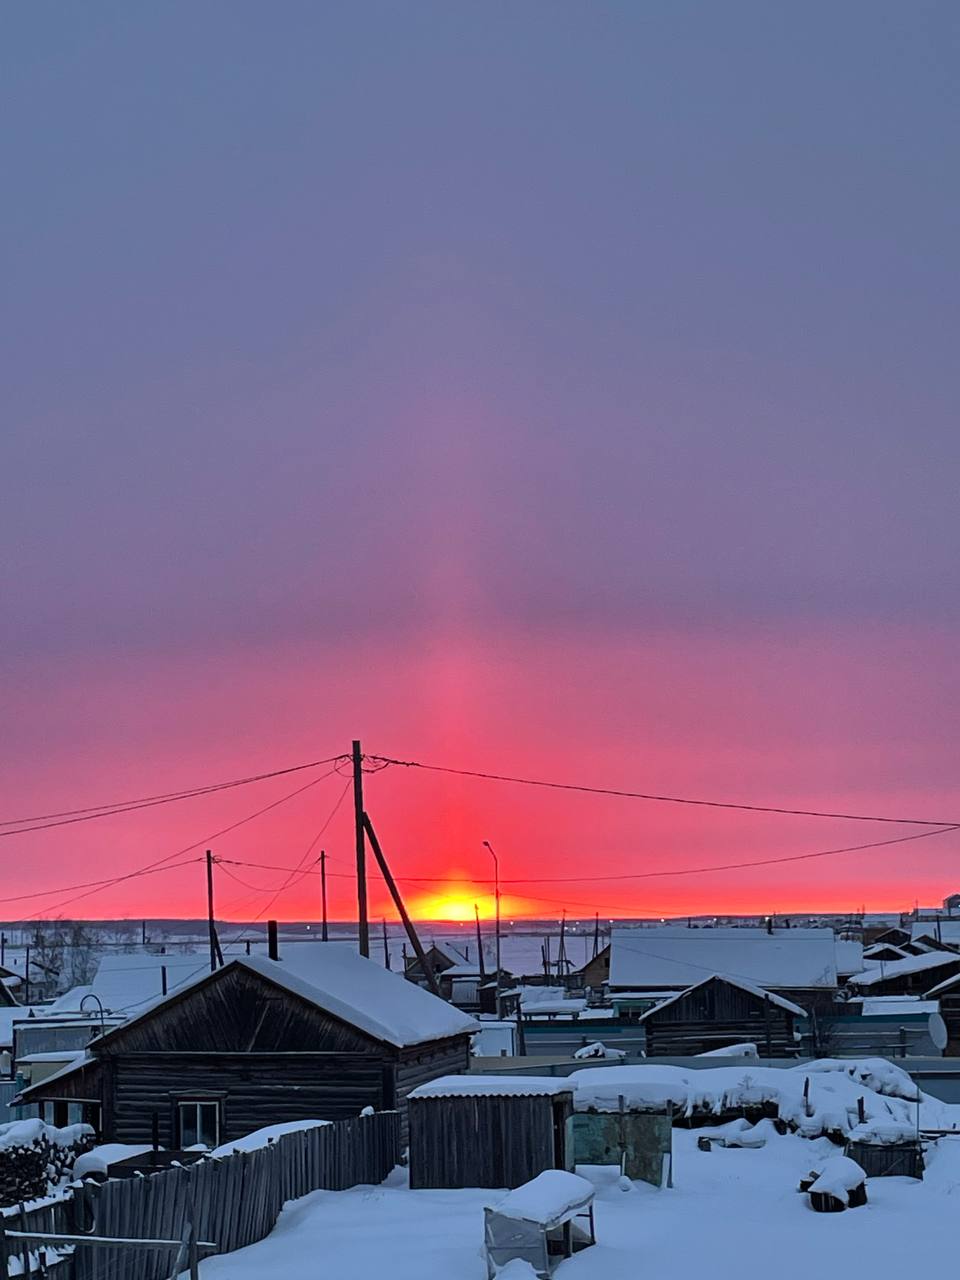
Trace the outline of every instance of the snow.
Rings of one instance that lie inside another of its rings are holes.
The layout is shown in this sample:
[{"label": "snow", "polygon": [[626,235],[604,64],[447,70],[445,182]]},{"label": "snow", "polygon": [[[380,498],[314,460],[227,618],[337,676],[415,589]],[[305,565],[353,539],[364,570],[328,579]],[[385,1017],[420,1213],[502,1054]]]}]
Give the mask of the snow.
[{"label": "snow", "polygon": [[772,934],[761,928],[688,928],[670,926],[650,928],[624,928],[612,930],[610,988],[685,987],[717,972],[767,988],[831,988],[837,985],[836,950],[834,932],[828,928],[800,929],[775,929]]},{"label": "snow", "polygon": [[73,1166],[73,1179],[80,1179],[96,1174],[106,1174],[108,1166],[126,1159],[150,1153],[153,1149],[151,1145],[137,1145],[117,1143],[109,1143],[100,1145],[79,1156]]},{"label": "snow", "polygon": [[[960,1163],[960,1139],[944,1138],[930,1148],[924,1181],[893,1177],[869,1180],[869,1205],[854,1212],[822,1215],[811,1212],[808,1197],[796,1194],[799,1182],[838,1150],[826,1140],[774,1135],[772,1128],[762,1149],[697,1151],[698,1130],[674,1130],[673,1190],[635,1184],[625,1193],[618,1187],[618,1169],[580,1167],[595,1189],[597,1243],[559,1266],[555,1280],[635,1280],[642,1276],[736,1280],[767,1280],[773,1268],[778,1280],[810,1280],[811,1269],[851,1276],[941,1275],[951,1269]],[[400,1170],[382,1184],[337,1192],[319,1191],[286,1206],[272,1235],[250,1248],[200,1262],[200,1280],[315,1280],[324,1258],[338,1280],[487,1280],[483,1252],[483,1210],[492,1193],[484,1189],[410,1191]],[[530,1272],[519,1269],[518,1278],[530,1280]]]},{"label": "snow", "polygon": [[286,1134],[308,1130],[327,1125],[331,1121],[316,1119],[280,1123],[264,1127],[242,1137],[222,1145],[210,1152],[210,1157],[224,1157],[239,1152],[250,1152],[267,1146]]},{"label": "snow", "polygon": [[896,961],[877,963],[865,970],[850,977],[850,984],[859,987],[871,986],[902,976],[906,976],[951,965],[956,966],[960,965],[960,955],[944,952],[934,951]]},{"label": "snow", "polygon": [[625,1051],[607,1047],[601,1042],[593,1042],[582,1047],[574,1052],[573,1057],[577,1059],[599,1059],[622,1060],[627,1056]]},{"label": "snow", "polygon": [[642,1022],[649,1017],[656,1015],[663,1009],[684,998],[700,987],[716,979],[726,982],[744,991],[762,1001],[766,1000],[780,1008],[798,1017],[806,1018],[806,1011],[799,1006],[788,1000],[742,979],[738,979],[719,973],[715,973],[704,978],[690,987],[666,999],[642,1015],[638,1021]]},{"label": "snow", "polygon": [[866,1174],[858,1163],[846,1156],[834,1156],[826,1160],[819,1166],[818,1175],[810,1188],[811,1192],[831,1195],[845,1203],[849,1203],[849,1194],[866,1180]]},{"label": "snow", "polygon": [[499,1214],[506,1217],[541,1224],[548,1229],[560,1225],[577,1211],[587,1206],[594,1196],[594,1188],[590,1182],[574,1173],[556,1169],[544,1171],[491,1206]]},{"label": "snow", "polygon": [[503,1021],[490,1021],[481,1019],[479,1031],[475,1033],[472,1042],[472,1051],[475,1056],[497,1057],[501,1055],[501,1049],[508,1055],[514,1055],[516,1028],[514,1023]]},{"label": "snow", "polygon": [[60,1128],[46,1124],[41,1119],[25,1119],[11,1122],[0,1126],[0,1150],[18,1146],[28,1145],[44,1138],[54,1146],[70,1146],[95,1132],[88,1124],[75,1124]]},{"label": "snow", "polygon": [[703,1052],[696,1057],[740,1057],[755,1060],[759,1059],[758,1046],[754,1043],[742,1043]]},{"label": "snow", "polygon": [[[618,1111],[621,1096],[627,1109],[656,1109],[669,1106],[688,1116],[696,1112],[720,1114],[746,1106],[774,1104],[780,1118],[793,1125],[808,1138],[827,1133],[849,1134],[859,1123],[859,1103],[862,1098],[866,1120],[917,1124],[916,1086],[904,1071],[883,1059],[825,1060],[791,1068],[749,1066],[687,1069],[665,1065],[638,1065],[581,1069],[566,1078],[574,1088],[575,1110]],[[921,1094],[920,1119],[923,1128],[949,1128],[960,1125],[960,1109]],[[803,1088],[809,1080],[807,1099]]]},{"label": "snow", "polygon": [[473,1075],[445,1075],[418,1087],[409,1094],[410,1098],[448,1097],[459,1096],[495,1096],[500,1097],[523,1096],[551,1096],[573,1092],[571,1078],[543,1076]]}]

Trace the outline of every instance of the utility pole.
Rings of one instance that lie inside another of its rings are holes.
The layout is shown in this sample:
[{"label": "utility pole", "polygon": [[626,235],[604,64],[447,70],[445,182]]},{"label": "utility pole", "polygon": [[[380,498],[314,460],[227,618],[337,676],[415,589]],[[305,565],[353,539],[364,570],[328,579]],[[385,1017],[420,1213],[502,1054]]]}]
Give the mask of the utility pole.
[{"label": "utility pole", "polygon": [[369,958],[369,936],[365,855],[365,837],[362,774],[362,761],[361,744],[357,739],[352,742],[353,781],[355,816],[357,889],[358,903],[358,930],[360,954]]},{"label": "utility pole", "polygon": [[483,949],[482,938],[478,905],[475,903],[474,908],[475,912],[478,953],[479,974],[481,985],[485,980],[485,963]]},{"label": "utility pole", "polygon": [[382,919],[382,933],[383,941],[384,963],[388,971],[391,967],[388,940],[387,924],[385,916]]},{"label": "utility pole", "polygon": [[483,840],[483,844],[493,858],[495,871],[495,952],[496,974],[495,1004],[497,1019],[502,1018],[501,999],[501,916],[499,866],[498,858],[489,841]]},{"label": "utility pole", "polygon": [[217,957],[219,949],[216,933],[214,917],[213,872],[213,856],[211,850],[206,850],[206,874],[210,964],[211,972],[215,972],[217,968]]},{"label": "utility pole", "polygon": [[4,933],[0,933],[0,965],[3,965],[5,960],[5,952],[7,939],[7,935]]},{"label": "utility pole", "polygon": [[593,946],[593,957],[595,960],[599,953],[599,913],[596,913],[595,918],[595,924]]},{"label": "utility pole", "polygon": [[424,951],[415,928],[410,918],[398,888],[386,860],[374,829],[368,815],[364,813],[363,818],[365,831],[381,873],[393,900],[412,946],[433,993],[439,997],[440,991],[431,961]]},{"label": "utility pole", "polygon": [[321,894],[322,904],[322,941],[328,941],[327,891],[326,882],[326,851],[322,849],[320,855]]}]

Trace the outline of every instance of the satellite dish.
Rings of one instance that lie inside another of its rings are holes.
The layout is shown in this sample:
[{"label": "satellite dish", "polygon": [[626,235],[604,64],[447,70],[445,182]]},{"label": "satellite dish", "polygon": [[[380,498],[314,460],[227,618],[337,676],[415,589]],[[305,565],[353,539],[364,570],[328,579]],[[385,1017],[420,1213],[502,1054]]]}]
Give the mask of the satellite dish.
[{"label": "satellite dish", "polygon": [[942,1051],[947,1046],[948,1038],[947,1028],[944,1020],[940,1013],[934,1012],[928,1016],[927,1027],[928,1033],[936,1048]]}]

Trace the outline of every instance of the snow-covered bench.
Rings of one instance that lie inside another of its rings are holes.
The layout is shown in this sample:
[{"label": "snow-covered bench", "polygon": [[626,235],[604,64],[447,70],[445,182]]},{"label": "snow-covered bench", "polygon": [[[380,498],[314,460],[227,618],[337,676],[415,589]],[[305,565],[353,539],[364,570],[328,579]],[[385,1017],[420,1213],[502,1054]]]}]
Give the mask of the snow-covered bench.
[{"label": "snow-covered bench", "polygon": [[[510,1192],[494,1206],[485,1208],[484,1225],[488,1280],[494,1280],[500,1269],[515,1259],[524,1260],[532,1266],[539,1280],[549,1280],[553,1267],[575,1251],[595,1243],[593,1206],[594,1188],[587,1180],[573,1173],[560,1170],[546,1170],[530,1181]],[[574,1219],[586,1220],[586,1226],[575,1225]]]}]

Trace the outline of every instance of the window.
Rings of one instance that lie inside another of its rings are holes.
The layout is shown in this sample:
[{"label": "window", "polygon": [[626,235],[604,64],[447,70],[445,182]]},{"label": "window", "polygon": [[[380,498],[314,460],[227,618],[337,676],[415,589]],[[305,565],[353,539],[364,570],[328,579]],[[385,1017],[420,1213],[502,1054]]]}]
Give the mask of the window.
[{"label": "window", "polygon": [[179,1142],[181,1150],[200,1145],[212,1149],[219,1145],[220,1115],[219,1102],[213,1101],[188,1100],[178,1102]]}]

